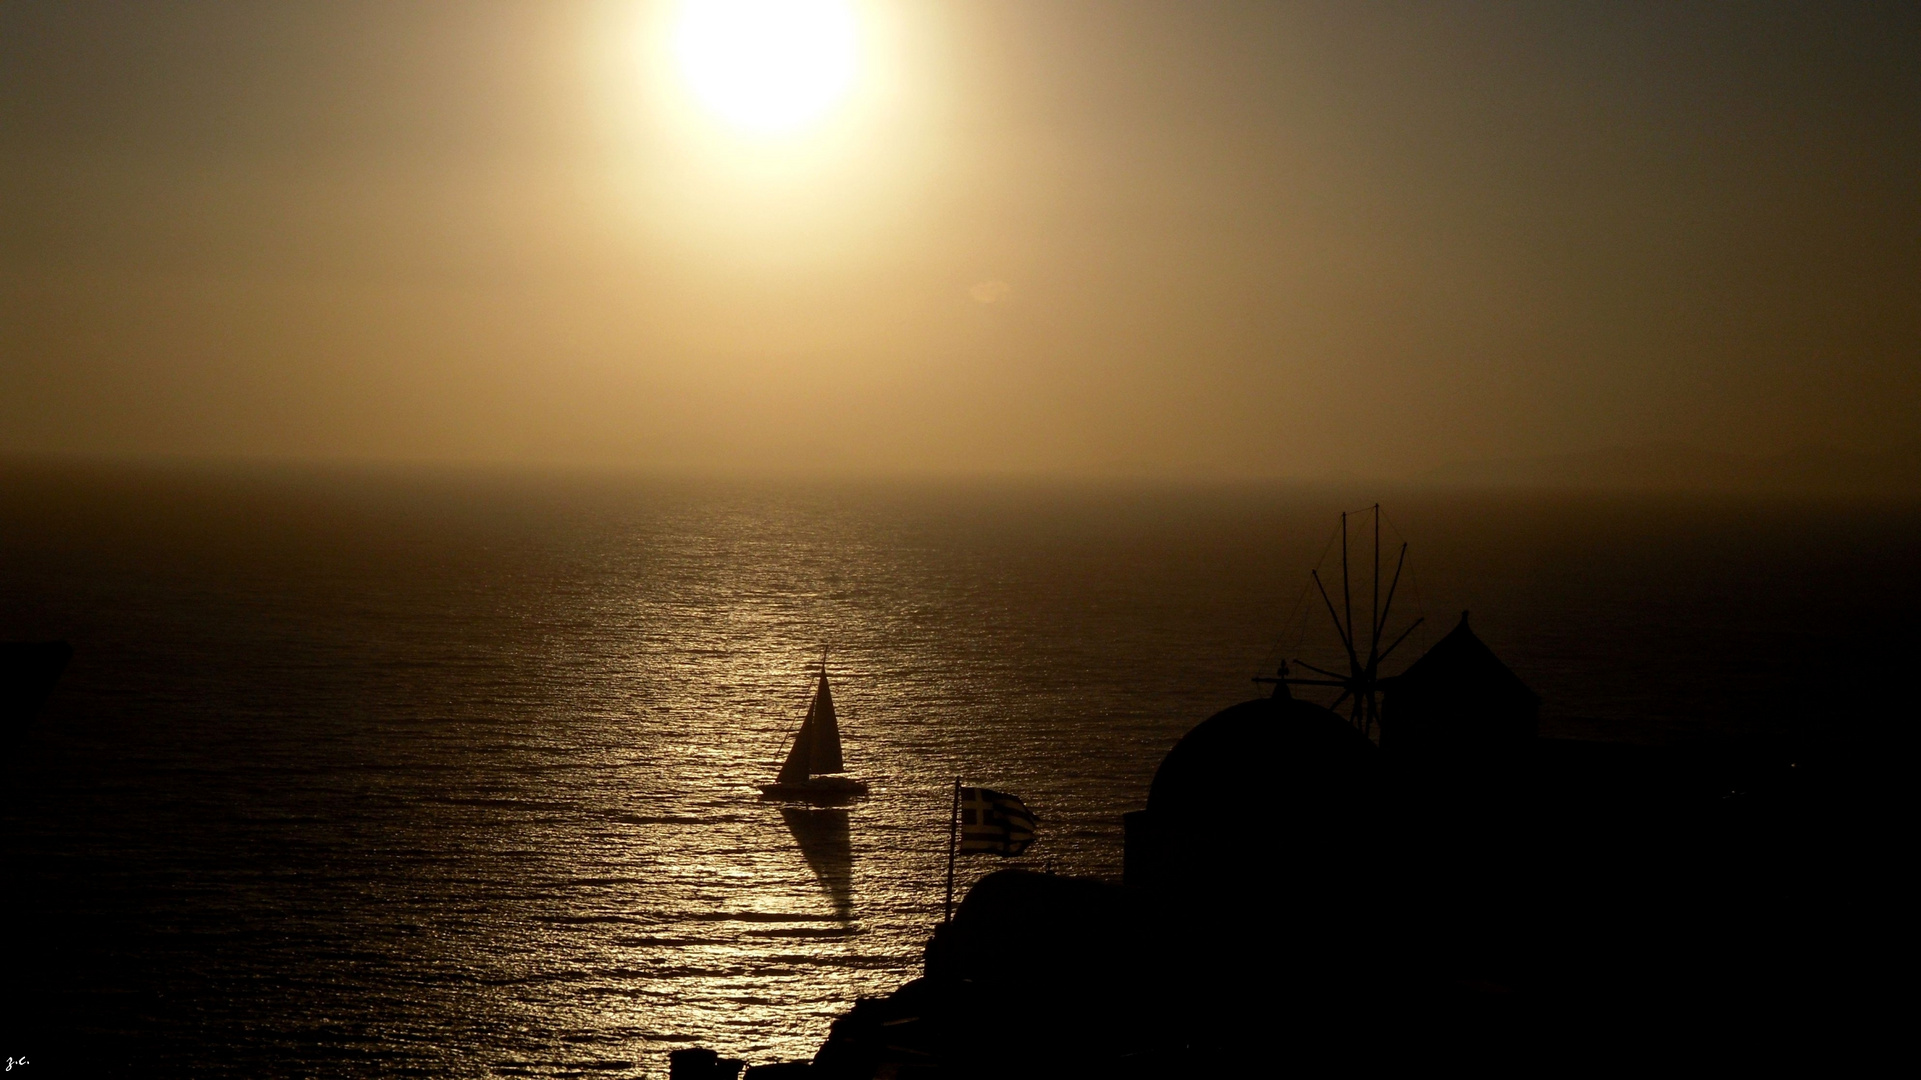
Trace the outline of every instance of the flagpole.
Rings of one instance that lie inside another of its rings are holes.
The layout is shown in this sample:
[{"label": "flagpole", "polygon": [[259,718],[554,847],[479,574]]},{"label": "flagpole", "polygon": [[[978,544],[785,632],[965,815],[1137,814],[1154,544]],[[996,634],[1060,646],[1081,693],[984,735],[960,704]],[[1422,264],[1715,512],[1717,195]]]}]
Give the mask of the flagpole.
[{"label": "flagpole", "polygon": [[952,805],[950,812],[950,820],[946,885],[946,898],[943,923],[951,922],[952,915],[956,849],[956,839],[961,782],[961,778],[957,776],[954,782]]}]

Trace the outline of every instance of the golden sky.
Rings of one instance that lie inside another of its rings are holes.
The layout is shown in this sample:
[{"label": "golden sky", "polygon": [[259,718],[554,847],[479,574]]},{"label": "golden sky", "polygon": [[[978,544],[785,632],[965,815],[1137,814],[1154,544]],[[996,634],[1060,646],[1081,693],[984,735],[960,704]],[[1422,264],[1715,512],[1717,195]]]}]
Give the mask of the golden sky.
[{"label": "golden sky", "polygon": [[[8,3],[0,24],[0,452],[599,463],[679,470],[1244,476],[1415,475],[1446,462],[1668,440],[1749,453],[1811,442],[1874,450],[1915,441],[1921,417],[1921,19],[1913,5],[999,3],[852,3],[847,75],[822,104],[789,86],[778,124],[730,118],[703,87],[682,46],[687,11],[668,3]],[[792,59],[755,53],[754,72]]]}]

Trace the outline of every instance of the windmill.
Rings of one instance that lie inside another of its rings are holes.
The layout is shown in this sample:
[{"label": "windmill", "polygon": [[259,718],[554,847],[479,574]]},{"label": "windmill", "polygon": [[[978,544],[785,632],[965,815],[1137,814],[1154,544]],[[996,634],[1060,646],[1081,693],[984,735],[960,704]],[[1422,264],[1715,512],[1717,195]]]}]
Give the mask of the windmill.
[{"label": "windmill", "polygon": [[[1345,704],[1351,721],[1361,733],[1372,736],[1380,721],[1380,697],[1387,679],[1381,675],[1381,664],[1424,622],[1424,616],[1416,618],[1383,649],[1382,644],[1406,562],[1408,544],[1401,543],[1385,596],[1381,592],[1381,510],[1378,503],[1362,511],[1341,513],[1338,534],[1341,550],[1341,601],[1338,609],[1317,567],[1310,574],[1311,582],[1331,620],[1346,660],[1346,673],[1295,659],[1292,664],[1317,677],[1294,676],[1285,660],[1275,676],[1256,678],[1256,682],[1274,684],[1276,696],[1284,695],[1288,686],[1336,687],[1340,693],[1329,707],[1338,713]],[[1361,614],[1368,619],[1365,635],[1357,633],[1350,559],[1349,517],[1367,517],[1372,532],[1371,587],[1367,609]]]}]

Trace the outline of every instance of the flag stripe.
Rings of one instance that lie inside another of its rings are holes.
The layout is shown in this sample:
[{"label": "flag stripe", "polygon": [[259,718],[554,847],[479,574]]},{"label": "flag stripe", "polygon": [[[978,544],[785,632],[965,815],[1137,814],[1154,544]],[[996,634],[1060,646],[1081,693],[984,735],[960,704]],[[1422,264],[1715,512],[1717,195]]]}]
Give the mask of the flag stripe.
[{"label": "flag stripe", "polygon": [[1020,854],[1034,839],[1037,819],[1018,797],[989,789],[962,787],[960,791],[960,834],[958,850],[963,853],[996,853],[1004,856]]}]

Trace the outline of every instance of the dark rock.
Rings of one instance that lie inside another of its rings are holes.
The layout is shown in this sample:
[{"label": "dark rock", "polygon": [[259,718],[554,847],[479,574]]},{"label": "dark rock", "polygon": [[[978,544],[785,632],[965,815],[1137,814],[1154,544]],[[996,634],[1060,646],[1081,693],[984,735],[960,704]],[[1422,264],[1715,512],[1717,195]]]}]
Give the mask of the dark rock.
[{"label": "dark rock", "polygon": [[805,1061],[789,1062],[752,1066],[747,1069],[744,1080],[801,1080],[816,1075],[811,1062]]},{"label": "dark rock", "polygon": [[737,1080],[744,1066],[743,1062],[737,1059],[721,1059],[715,1051],[703,1048],[689,1048],[670,1052],[670,1080]]}]

